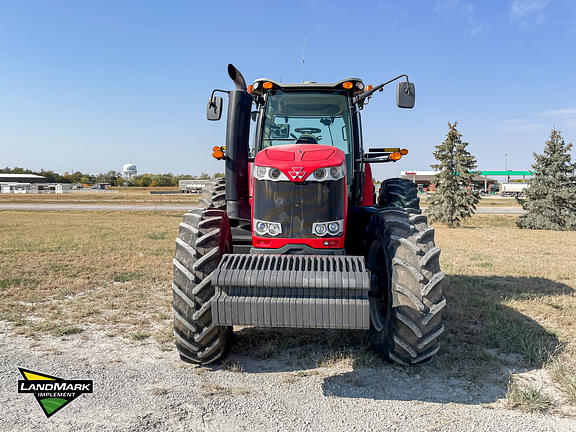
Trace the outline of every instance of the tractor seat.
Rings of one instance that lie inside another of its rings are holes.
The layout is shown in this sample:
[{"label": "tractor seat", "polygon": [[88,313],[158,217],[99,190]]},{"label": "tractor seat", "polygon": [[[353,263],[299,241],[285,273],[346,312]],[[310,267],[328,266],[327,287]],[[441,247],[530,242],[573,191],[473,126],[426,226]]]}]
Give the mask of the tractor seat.
[{"label": "tractor seat", "polygon": [[302,135],[297,139],[296,144],[318,144],[318,142],[315,136],[311,135]]}]

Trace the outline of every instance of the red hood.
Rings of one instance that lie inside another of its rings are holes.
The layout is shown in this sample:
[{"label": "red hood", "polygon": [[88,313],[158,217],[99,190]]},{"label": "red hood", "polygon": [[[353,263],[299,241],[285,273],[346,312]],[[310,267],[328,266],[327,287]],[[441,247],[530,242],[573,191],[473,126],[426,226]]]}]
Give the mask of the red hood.
[{"label": "red hood", "polygon": [[303,181],[316,169],[322,167],[341,166],[345,160],[345,153],[338,148],[324,145],[312,144],[291,144],[285,145],[270,147],[261,151],[255,156],[254,166],[275,167],[282,171],[290,180],[299,182]]}]

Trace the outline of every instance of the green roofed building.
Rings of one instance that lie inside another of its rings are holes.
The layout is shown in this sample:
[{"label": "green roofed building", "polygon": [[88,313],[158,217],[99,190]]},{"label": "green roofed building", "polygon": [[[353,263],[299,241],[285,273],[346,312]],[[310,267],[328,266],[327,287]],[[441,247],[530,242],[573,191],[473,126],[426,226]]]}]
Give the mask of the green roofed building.
[{"label": "green roofed building", "polygon": [[[487,193],[493,192],[497,188],[498,184],[510,181],[510,177],[519,177],[518,181],[525,182],[527,177],[533,176],[533,171],[503,171],[491,170],[483,171],[474,171],[475,175],[473,181],[477,188]],[[415,170],[413,171],[401,171],[401,177],[412,181],[417,185],[420,192],[433,191],[435,190],[435,186],[434,182],[435,178],[438,173],[435,171],[427,170],[419,171]],[[505,178],[501,180],[494,178],[496,176]]]}]

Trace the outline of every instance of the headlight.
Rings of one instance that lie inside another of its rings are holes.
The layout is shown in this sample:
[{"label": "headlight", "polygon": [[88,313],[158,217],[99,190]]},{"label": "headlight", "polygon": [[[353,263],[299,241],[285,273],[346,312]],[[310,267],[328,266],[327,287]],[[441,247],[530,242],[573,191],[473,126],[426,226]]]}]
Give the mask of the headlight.
[{"label": "headlight", "polygon": [[263,221],[254,219],[253,224],[255,233],[259,235],[265,235],[267,234],[272,236],[276,236],[282,233],[282,227],[280,223]]},{"label": "headlight", "polygon": [[276,223],[270,223],[268,226],[268,231],[270,235],[275,236],[281,233],[281,225]]},{"label": "headlight", "polygon": [[267,172],[267,169],[264,167],[258,167],[256,168],[256,172],[255,174],[257,178],[266,176]]},{"label": "headlight", "polygon": [[339,180],[345,177],[345,164],[338,166],[318,168],[305,180],[323,182],[321,181]]},{"label": "headlight", "polygon": [[322,180],[327,176],[327,172],[325,168],[317,168],[313,173],[314,178],[318,180]]},{"label": "headlight", "polygon": [[270,176],[274,179],[278,179],[280,177],[281,173],[281,171],[276,168],[274,168],[270,170]]},{"label": "headlight", "polygon": [[280,181],[289,181],[288,177],[277,168],[269,167],[257,166],[259,167],[255,167],[254,173],[254,177],[259,180]]},{"label": "headlight", "polygon": [[313,223],[312,231],[315,235],[320,236],[330,235],[335,236],[343,233],[344,224],[344,220],[336,220],[338,221],[321,222]]},{"label": "headlight", "polygon": [[315,234],[321,236],[325,235],[327,229],[325,224],[315,224],[314,229]]},{"label": "headlight", "polygon": [[330,222],[332,223],[328,224],[328,230],[331,234],[335,234],[339,232],[340,230],[340,224],[337,222]]},{"label": "headlight", "polygon": [[266,234],[267,230],[268,230],[268,226],[266,223],[259,221],[260,222],[255,222],[255,231],[258,233],[263,235]]}]

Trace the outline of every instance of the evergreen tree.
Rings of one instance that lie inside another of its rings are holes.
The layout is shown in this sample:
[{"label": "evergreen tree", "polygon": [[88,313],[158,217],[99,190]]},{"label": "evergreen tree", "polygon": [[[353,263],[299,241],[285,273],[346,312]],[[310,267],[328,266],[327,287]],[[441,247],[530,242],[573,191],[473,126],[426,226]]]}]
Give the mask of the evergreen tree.
[{"label": "evergreen tree", "polygon": [[571,162],[570,150],[572,146],[571,142],[566,144],[559,131],[553,129],[549,138],[546,142],[543,154],[539,155],[534,153],[535,163],[533,164],[534,174],[533,178],[528,181],[529,185],[525,192],[526,198],[521,201],[523,208],[528,212],[516,220],[517,227],[529,229],[564,230],[576,230],[576,163]]},{"label": "evergreen tree", "polygon": [[467,149],[468,143],[462,141],[462,136],[456,128],[457,123],[448,123],[449,129],[446,138],[440,145],[436,146],[436,150],[433,154],[439,163],[430,166],[439,172],[435,179],[436,191],[431,197],[428,212],[429,220],[434,221],[445,223],[452,227],[458,225],[464,220],[473,214],[480,197],[479,191],[474,190],[473,183],[474,174],[470,171],[476,168],[476,160]]}]

